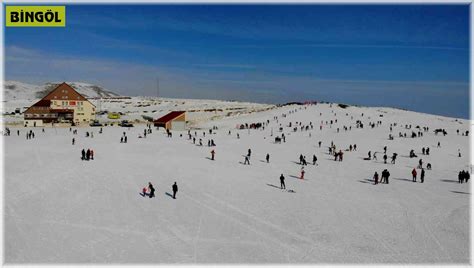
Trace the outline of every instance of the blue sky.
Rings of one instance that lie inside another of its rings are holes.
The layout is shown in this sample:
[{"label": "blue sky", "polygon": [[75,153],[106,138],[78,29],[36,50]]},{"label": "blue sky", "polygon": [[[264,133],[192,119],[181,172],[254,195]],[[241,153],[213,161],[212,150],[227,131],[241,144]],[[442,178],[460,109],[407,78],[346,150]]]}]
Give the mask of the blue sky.
[{"label": "blue sky", "polygon": [[34,83],[53,81],[79,81],[95,83],[126,95],[156,95],[156,77],[160,78],[160,95],[166,97],[227,99],[277,103],[306,100],[321,100],[373,106],[388,106],[457,117],[469,118],[469,5],[250,5],[67,5],[67,26],[63,28],[5,28],[5,79]]}]

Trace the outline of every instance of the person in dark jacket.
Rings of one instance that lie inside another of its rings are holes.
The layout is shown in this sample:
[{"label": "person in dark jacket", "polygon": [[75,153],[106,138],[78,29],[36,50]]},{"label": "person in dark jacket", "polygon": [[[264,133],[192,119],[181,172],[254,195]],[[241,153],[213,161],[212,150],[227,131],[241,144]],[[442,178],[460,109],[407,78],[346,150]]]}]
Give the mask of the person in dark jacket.
[{"label": "person in dark jacket", "polygon": [[174,182],[173,186],[172,184],[173,195],[173,199],[176,199],[176,194],[178,190],[178,187],[176,182]]},{"label": "person in dark jacket", "polygon": [[378,184],[379,176],[377,172],[376,171],[373,177],[374,181],[375,186],[376,185]]},{"label": "person in dark jacket", "polygon": [[82,154],[81,160],[85,160],[85,157],[86,153],[84,149],[82,149],[81,156]]},{"label": "person in dark jacket", "polygon": [[153,186],[151,182],[149,182],[149,189],[150,193],[149,194],[149,198],[155,197],[154,196],[155,188]]},{"label": "person in dark jacket", "polygon": [[425,182],[424,181],[425,172],[424,168],[422,168],[420,176],[421,183]]},{"label": "person in dark jacket", "polygon": [[266,158],[266,162],[269,163],[270,156],[267,152]]},{"label": "person in dark jacket", "polygon": [[282,175],[284,174],[281,174],[280,179],[281,189],[286,189],[285,182],[284,183],[285,177]]}]

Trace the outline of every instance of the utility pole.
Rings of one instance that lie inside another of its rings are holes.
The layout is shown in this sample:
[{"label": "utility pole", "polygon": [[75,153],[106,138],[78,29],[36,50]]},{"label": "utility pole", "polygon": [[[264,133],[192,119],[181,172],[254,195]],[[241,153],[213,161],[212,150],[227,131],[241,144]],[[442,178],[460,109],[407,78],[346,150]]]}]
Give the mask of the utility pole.
[{"label": "utility pole", "polygon": [[157,76],[157,100],[159,97],[159,79]]}]

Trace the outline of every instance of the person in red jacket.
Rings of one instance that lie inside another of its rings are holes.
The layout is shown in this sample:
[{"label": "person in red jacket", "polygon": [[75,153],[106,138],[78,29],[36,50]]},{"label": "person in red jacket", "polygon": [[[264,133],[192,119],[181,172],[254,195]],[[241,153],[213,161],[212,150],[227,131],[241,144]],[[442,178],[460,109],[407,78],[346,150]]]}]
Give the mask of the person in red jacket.
[{"label": "person in red jacket", "polygon": [[300,179],[304,179],[304,175],[305,173],[304,169],[301,169],[301,172]]},{"label": "person in red jacket", "polygon": [[413,177],[412,181],[415,182],[416,182],[417,173],[415,167],[412,171],[412,175]]}]

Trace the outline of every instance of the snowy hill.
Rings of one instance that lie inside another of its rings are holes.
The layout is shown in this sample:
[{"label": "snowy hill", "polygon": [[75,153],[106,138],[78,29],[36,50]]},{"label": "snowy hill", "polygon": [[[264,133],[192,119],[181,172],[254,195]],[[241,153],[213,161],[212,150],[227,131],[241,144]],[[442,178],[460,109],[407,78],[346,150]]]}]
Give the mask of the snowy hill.
[{"label": "snowy hill", "polygon": [[[105,127],[100,135],[97,128],[78,128],[77,136],[67,128],[32,129],[37,137],[25,140],[26,128],[10,128],[13,135],[4,137],[5,154],[4,193],[5,210],[4,221],[4,255],[6,264],[101,263],[127,264],[174,263],[198,264],[217,263],[298,264],[302,263],[331,264],[339,263],[374,264],[470,264],[470,216],[471,182],[460,184],[457,179],[459,170],[470,170],[469,137],[460,134],[470,129],[470,121],[386,108],[352,107],[342,108],[328,103],[309,106],[288,106],[197,121],[190,134],[196,137],[196,145],[185,132],[174,132],[170,139],[163,130],[154,130],[144,138],[137,138],[144,132],[145,125],[137,125],[133,128]],[[426,172],[424,183],[420,183],[420,168],[417,182],[412,182],[411,172],[421,158]],[[373,184],[372,175],[385,169],[391,173],[389,184]],[[142,197],[139,192],[151,181],[156,189],[156,198]],[[328,149],[332,142],[344,153],[344,161],[335,161]],[[237,124],[269,122],[264,129],[236,129]],[[299,179],[302,166],[297,163],[301,153],[309,161],[304,179]],[[80,161],[82,148],[95,150],[94,160]],[[179,187],[176,200],[171,198],[171,186],[176,181]],[[252,152],[249,165],[242,164],[249,148]],[[280,189],[280,173],[285,176],[286,190]],[[286,135],[286,142],[274,143],[274,137]],[[448,135],[435,134],[433,129],[444,128]],[[383,163],[384,146],[387,146],[388,164]],[[398,153],[396,164],[389,163],[392,153]],[[365,160],[369,151],[377,155],[377,159]],[[419,157],[411,158],[407,155],[412,148]],[[119,143],[124,131],[129,143]],[[217,147],[207,147],[208,139],[213,139]],[[411,138],[411,132],[422,132],[422,136]],[[210,152],[214,148],[217,158],[212,162]],[[318,156],[317,165],[312,165],[312,155]],[[430,148],[430,155],[422,154],[422,148]],[[314,127],[302,131],[300,126],[309,126],[311,122]],[[207,107],[223,107],[220,101]],[[94,134],[93,138],[85,138],[86,131]],[[219,127],[211,135],[208,130],[214,126]],[[347,150],[356,143],[358,150]],[[267,152],[271,156],[268,164],[265,159]],[[357,127],[357,120],[364,124],[363,128]],[[427,162],[432,165],[431,171],[426,168]],[[169,103],[180,109],[178,102]],[[200,138],[205,146],[197,145]],[[368,124],[382,121],[373,127]]]},{"label": "snowy hill", "polygon": [[[34,85],[16,81],[4,81],[4,101],[17,100],[32,100],[39,99],[43,97],[52,90],[58,85],[63,82],[55,82],[47,83],[43,85]],[[109,90],[96,85],[86,83],[76,82],[65,82],[70,85],[80,93],[88,98],[107,97],[117,96],[119,95]]]}]

